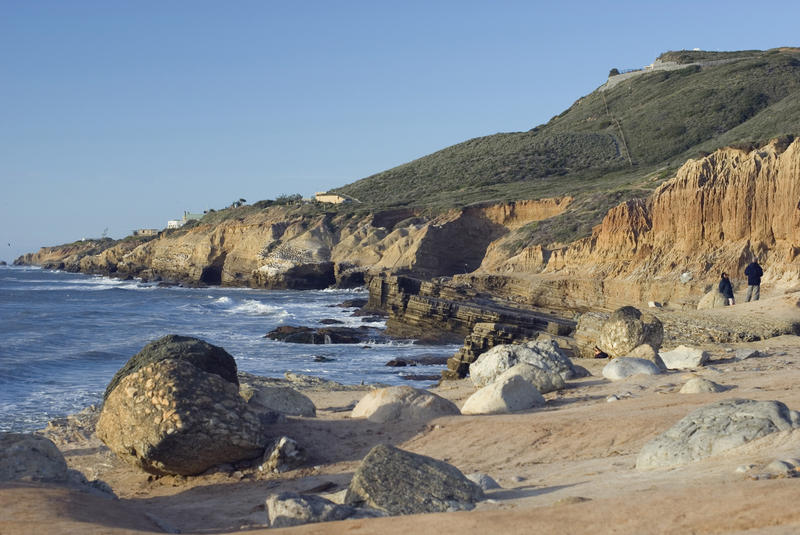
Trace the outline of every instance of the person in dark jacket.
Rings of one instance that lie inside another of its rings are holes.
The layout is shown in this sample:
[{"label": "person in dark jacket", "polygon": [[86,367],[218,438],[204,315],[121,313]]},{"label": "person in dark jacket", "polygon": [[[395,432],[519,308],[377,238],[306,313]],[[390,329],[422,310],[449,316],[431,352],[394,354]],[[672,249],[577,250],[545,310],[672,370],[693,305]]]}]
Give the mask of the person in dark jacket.
[{"label": "person in dark jacket", "polygon": [[733,288],[727,273],[721,272],[721,277],[718,288],[720,293],[727,299],[727,304],[734,305],[735,303]]},{"label": "person in dark jacket", "polygon": [[746,267],[744,272],[748,279],[748,285],[746,295],[746,303],[752,300],[759,301],[760,293],[760,284],[763,271],[760,265],[758,263],[756,258]]}]

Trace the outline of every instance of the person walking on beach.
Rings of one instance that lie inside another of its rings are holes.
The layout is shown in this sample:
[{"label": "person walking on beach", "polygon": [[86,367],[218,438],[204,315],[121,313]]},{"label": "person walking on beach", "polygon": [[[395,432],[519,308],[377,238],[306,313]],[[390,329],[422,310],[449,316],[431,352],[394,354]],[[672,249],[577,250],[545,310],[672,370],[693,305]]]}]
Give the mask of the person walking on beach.
[{"label": "person walking on beach", "polygon": [[734,305],[735,303],[733,288],[727,273],[721,272],[721,277],[718,288],[719,292],[727,299],[727,304]]},{"label": "person walking on beach", "polygon": [[746,293],[746,302],[751,301],[751,296],[754,301],[759,300],[760,294],[760,284],[763,271],[756,258],[754,258],[752,262],[746,267],[744,272],[748,279],[748,285]]}]

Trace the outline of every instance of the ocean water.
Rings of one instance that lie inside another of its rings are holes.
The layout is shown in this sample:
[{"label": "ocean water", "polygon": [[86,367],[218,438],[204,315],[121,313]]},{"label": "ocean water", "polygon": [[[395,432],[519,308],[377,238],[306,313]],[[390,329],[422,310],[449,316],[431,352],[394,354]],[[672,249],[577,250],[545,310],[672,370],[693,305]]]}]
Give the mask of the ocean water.
[{"label": "ocean water", "polygon": [[[340,326],[356,327],[363,325],[383,329],[383,322],[364,323],[351,309],[335,306],[347,299],[368,296],[364,290],[280,291],[228,288],[161,288],[151,284],[26,267],[0,267],[0,431],[28,431],[44,427],[49,420],[69,414],[101,401],[104,389],[117,370],[147,343],[170,333],[197,337],[226,349],[235,358],[239,370],[269,377],[282,377],[286,371],[317,376],[347,384],[376,383],[422,387],[432,384],[430,380],[408,381],[404,375],[437,375],[444,366],[386,367],[388,360],[426,355],[450,356],[458,346],[427,346],[404,341],[314,345],[285,343],[264,338],[265,334],[279,325],[325,326],[319,321],[328,318],[343,322]],[[317,355],[334,359],[330,362],[314,362]]]}]

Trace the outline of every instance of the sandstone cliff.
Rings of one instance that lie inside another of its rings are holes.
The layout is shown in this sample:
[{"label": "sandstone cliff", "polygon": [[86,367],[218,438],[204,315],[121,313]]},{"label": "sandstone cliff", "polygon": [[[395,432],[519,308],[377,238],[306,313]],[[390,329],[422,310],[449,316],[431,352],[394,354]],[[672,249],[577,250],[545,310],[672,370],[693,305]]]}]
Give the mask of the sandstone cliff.
[{"label": "sandstone cliff", "polygon": [[18,262],[86,272],[138,276],[147,279],[165,279],[194,284],[214,284],[271,288],[324,288],[337,282],[343,285],[364,284],[364,273],[401,272],[427,278],[471,272],[480,266],[491,243],[522,225],[562,213],[570,203],[570,197],[472,206],[426,218],[409,210],[369,214],[306,212],[275,206],[229,218],[216,224],[200,224],[188,229],[162,233],[158,238],[142,243],[124,240],[110,247],[63,246],[43,249],[38,253],[21,257]]},{"label": "sandstone cliff", "polygon": [[[536,243],[511,256],[499,247],[490,248],[480,270],[470,280],[487,290],[511,296],[539,295],[538,305],[556,306],[562,298],[572,300],[574,306],[612,308],[620,304],[653,300],[694,304],[724,269],[740,287],[744,284],[743,269],[756,255],[765,269],[764,286],[779,292],[798,287],[800,279],[800,139],[788,145],[777,141],[750,152],[732,148],[722,149],[707,157],[686,162],[672,179],[665,183],[646,199],[625,202],[612,209],[589,237],[562,248],[550,250]],[[692,274],[689,282],[680,280],[683,273]],[[552,292],[552,298],[542,295],[546,291]]]}]

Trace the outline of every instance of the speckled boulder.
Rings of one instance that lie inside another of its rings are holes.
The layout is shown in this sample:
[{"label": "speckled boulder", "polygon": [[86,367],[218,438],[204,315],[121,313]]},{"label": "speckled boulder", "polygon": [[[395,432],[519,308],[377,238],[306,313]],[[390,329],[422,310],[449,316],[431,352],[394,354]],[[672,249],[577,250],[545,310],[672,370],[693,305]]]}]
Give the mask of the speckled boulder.
[{"label": "speckled boulder", "polygon": [[602,326],[599,339],[597,345],[604,351],[614,357],[627,355],[637,347],[646,343],[656,350],[660,348],[663,338],[663,325],[655,316],[649,313],[644,313],[632,306],[625,306],[612,313]]},{"label": "speckled boulder", "polygon": [[[118,456],[148,472],[159,474],[196,475],[215,465],[260,457],[267,443],[267,421],[251,410],[239,393],[235,362],[224,350],[196,339],[171,336],[148,345],[127,364],[109,388],[97,426],[97,434]],[[157,355],[148,355],[148,349],[157,349]]]}]

